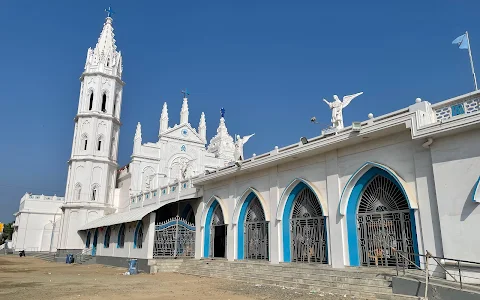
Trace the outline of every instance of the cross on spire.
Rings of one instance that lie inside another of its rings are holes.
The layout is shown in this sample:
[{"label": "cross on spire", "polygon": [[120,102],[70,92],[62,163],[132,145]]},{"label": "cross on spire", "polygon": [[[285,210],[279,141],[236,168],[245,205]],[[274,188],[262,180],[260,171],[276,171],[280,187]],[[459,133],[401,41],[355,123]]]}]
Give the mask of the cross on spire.
[{"label": "cross on spire", "polygon": [[220,111],[221,114],[221,118],[224,118],[225,112],[226,112],[224,108],[222,107]]},{"label": "cross on spire", "polygon": [[190,95],[187,89],[186,88],[180,92],[183,94],[183,98],[188,98],[186,97]]},{"label": "cross on spire", "polygon": [[112,10],[110,6],[106,9],[105,8],[105,12],[107,12],[107,17],[111,18],[112,16],[115,12]]}]

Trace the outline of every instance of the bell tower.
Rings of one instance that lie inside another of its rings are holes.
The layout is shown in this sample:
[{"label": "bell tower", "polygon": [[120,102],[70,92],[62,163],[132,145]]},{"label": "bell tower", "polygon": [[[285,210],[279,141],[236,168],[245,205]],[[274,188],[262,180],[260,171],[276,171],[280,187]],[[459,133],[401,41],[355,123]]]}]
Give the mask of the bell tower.
[{"label": "bell tower", "polygon": [[84,71],[80,78],[80,94],[77,114],[74,120],[74,135],[71,156],[68,162],[68,173],[65,197],[64,214],[60,231],[60,238],[58,249],[82,249],[84,245],[81,234],[78,229],[85,224],[99,218],[112,211],[117,168],[117,154],[120,125],[120,118],[122,99],[122,90],[125,83],[121,79],[123,69],[121,52],[117,51],[112,24],[112,12],[110,7],[107,11],[108,15],[95,48],[88,48]]}]

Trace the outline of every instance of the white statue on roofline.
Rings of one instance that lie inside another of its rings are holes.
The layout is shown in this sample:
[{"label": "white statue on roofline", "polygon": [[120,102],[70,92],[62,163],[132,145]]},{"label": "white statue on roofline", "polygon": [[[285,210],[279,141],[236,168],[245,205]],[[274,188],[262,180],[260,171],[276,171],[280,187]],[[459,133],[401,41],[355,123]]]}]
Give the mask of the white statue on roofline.
[{"label": "white statue on roofline", "polygon": [[243,148],[244,145],[251,137],[255,135],[256,134],[250,134],[252,135],[245,136],[242,138],[241,139],[239,135],[236,135],[235,147],[234,154],[235,161],[240,161],[244,159]]},{"label": "white statue on roofline", "polygon": [[342,129],[344,128],[343,121],[343,112],[342,114],[343,108],[344,108],[355,98],[363,94],[363,92],[362,92],[350,95],[348,95],[343,97],[343,101],[340,101],[337,95],[333,96],[334,100],[333,102],[329,102],[325,99],[322,100],[326,103],[327,103],[332,111],[332,116],[331,120],[332,124],[332,127],[336,129]]}]

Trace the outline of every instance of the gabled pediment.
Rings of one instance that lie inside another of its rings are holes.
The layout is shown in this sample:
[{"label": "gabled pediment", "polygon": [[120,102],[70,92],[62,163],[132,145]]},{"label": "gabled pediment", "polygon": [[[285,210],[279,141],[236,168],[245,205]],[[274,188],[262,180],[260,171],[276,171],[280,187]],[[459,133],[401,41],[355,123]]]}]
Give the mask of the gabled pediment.
[{"label": "gabled pediment", "polygon": [[160,134],[160,138],[169,138],[187,141],[200,144],[205,145],[205,143],[195,129],[191,127],[191,125],[187,123],[188,124],[184,124],[176,125],[175,127],[167,129],[167,130]]}]

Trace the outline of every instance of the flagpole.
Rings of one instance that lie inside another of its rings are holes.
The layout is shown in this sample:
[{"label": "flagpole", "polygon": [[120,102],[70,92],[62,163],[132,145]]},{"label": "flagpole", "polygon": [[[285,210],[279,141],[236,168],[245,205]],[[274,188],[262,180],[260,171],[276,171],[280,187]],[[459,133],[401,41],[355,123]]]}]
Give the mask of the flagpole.
[{"label": "flagpole", "polygon": [[474,68],[472,55],[471,51],[470,42],[468,34],[468,31],[466,31],[466,36],[468,44],[468,49],[470,60],[472,72],[474,80],[475,90],[478,90],[477,81],[475,72]]}]

